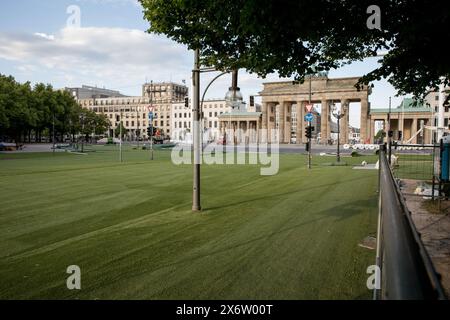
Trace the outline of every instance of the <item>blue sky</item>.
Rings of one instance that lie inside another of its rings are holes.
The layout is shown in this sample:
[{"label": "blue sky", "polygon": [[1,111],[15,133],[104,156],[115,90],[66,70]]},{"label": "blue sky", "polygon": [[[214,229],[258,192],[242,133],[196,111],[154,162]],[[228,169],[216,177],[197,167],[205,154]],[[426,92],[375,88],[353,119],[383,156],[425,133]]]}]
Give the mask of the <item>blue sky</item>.
[{"label": "blue sky", "polygon": [[[128,95],[140,95],[142,83],[146,80],[163,81],[190,82],[190,70],[192,66],[192,53],[184,47],[164,37],[145,33],[148,23],[142,19],[142,9],[136,0],[8,0],[0,2],[0,73],[14,76],[20,83],[25,81],[50,83],[57,88],[68,86],[95,85],[119,90]],[[400,103],[402,97],[395,97],[396,91],[385,81],[376,82],[370,101],[373,108],[387,106],[389,96],[393,96],[393,107]],[[377,58],[370,58],[330,72],[328,77],[338,77],[359,76],[376,68]],[[263,81],[275,81],[279,78],[273,74],[264,80],[241,71],[239,84],[245,97],[261,90]],[[216,82],[209,91],[208,98],[222,98],[230,83],[229,77],[225,76]],[[67,28],[67,21],[70,15],[66,11],[71,4],[80,7],[80,15],[81,28]],[[359,126],[359,112],[353,107],[350,117],[351,125]],[[211,74],[203,78],[204,84],[215,75]]]}]

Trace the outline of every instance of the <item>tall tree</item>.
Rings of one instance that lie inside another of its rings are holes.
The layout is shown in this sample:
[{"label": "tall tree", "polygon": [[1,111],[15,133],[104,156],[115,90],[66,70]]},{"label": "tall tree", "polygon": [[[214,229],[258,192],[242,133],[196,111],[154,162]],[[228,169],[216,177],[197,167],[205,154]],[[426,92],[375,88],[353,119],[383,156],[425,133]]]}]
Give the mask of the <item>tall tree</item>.
[{"label": "tall tree", "polygon": [[[366,84],[385,77],[401,94],[410,93],[422,98],[428,88],[436,88],[442,82],[448,84],[450,79],[450,60],[443,45],[450,42],[450,2],[418,0],[381,0],[374,2],[370,0],[343,0],[334,2],[327,0],[187,0],[174,1],[160,0],[140,0],[144,10],[144,16],[150,23],[149,32],[164,34],[178,42],[186,45],[191,49],[200,49],[203,64],[223,69],[244,68],[263,77],[275,71],[282,77],[293,76],[301,82],[307,74],[319,71],[325,71],[374,55],[382,49],[390,52],[380,60],[381,66],[364,76],[359,84]],[[381,19],[377,27],[377,19],[378,7]]]}]

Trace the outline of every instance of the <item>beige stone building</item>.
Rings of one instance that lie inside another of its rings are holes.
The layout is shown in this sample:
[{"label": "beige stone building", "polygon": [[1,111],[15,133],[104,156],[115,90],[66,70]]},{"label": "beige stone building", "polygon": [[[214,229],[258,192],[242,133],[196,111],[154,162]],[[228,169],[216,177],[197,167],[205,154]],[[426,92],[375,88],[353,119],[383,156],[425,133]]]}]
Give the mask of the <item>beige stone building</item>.
[{"label": "beige stone building", "polygon": [[[336,78],[332,79],[325,76],[317,76],[307,80],[301,84],[290,81],[263,83],[264,89],[259,93],[262,97],[262,107],[261,128],[269,130],[279,129],[280,131],[278,139],[280,143],[290,143],[292,136],[291,130],[294,112],[297,120],[295,131],[296,143],[303,143],[307,141],[304,134],[306,121],[297,121],[305,116],[305,107],[309,102],[309,93],[311,87],[311,104],[321,104],[320,134],[322,143],[326,143],[330,139],[332,127],[331,114],[330,106],[334,104],[340,104],[345,113],[345,117],[340,120],[341,132],[349,132],[349,104],[353,102],[359,102],[361,110],[361,122],[360,138],[361,142],[367,142],[370,138],[370,129],[369,112],[370,108],[368,98],[371,92],[370,87],[365,86],[358,90],[355,86],[359,79],[358,77],[344,78]],[[341,143],[348,143],[348,134],[343,134],[341,137]],[[273,137],[266,137],[270,141]]]},{"label": "beige stone building", "polygon": [[[426,143],[428,144],[432,142],[432,131],[424,128],[433,125],[433,109],[421,104],[417,105],[413,105],[413,99],[407,98],[402,101],[399,107],[391,108],[390,117],[390,128],[393,132],[393,139],[414,144],[419,143]],[[388,119],[389,109],[385,108],[381,109],[377,108],[373,108],[370,113],[371,127],[376,129],[376,122],[381,123],[381,128],[385,131],[389,130]],[[375,129],[374,130],[371,135],[371,143],[375,142],[373,138],[376,134]],[[420,129],[422,129],[420,133],[416,134]]]},{"label": "beige stone building", "polygon": [[[431,91],[426,96],[423,103],[414,102],[413,98],[405,98],[399,106],[390,110],[390,128],[393,132],[393,139],[414,144],[430,144],[435,142],[436,136],[436,132],[439,102],[439,96],[438,92]],[[389,108],[379,109],[374,107],[370,112],[371,129],[376,127],[376,122],[381,123],[381,126],[385,131],[389,129],[388,120]],[[444,126],[447,133],[450,128],[450,121],[449,123],[450,113],[447,105],[444,114]],[[376,133],[374,129],[372,129],[371,135],[373,143],[373,138]]]},{"label": "beige stone building", "polygon": [[163,130],[165,136],[170,137],[172,132],[171,113],[171,109],[173,104],[183,101],[189,89],[185,86],[174,83],[165,83],[152,83],[143,85],[143,96],[123,96],[99,98],[93,97],[77,100],[82,107],[87,108],[97,113],[105,114],[111,123],[111,127],[108,132],[108,136],[114,136],[116,127],[117,128],[122,118],[124,127],[128,130],[127,135],[130,140],[134,140],[138,137],[147,138],[147,127],[149,126],[148,113],[151,107],[154,115],[153,122],[153,126]]},{"label": "beige stone building", "polygon": [[[220,137],[219,121],[219,117],[230,110],[229,106],[227,106],[225,100],[213,99],[208,99],[203,102],[203,116],[202,127],[203,139],[205,142],[212,141],[216,141]],[[184,141],[190,143],[192,142],[192,136],[191,132],[192,124],[192,107],[189,101],[189,108],[186,108],[184,102],[182,103],[176,103],[172,104],[171,117],[171,123],[172,133],[171,137],[173,141]]]},{"label": "beige stone building", "polygon": [[188,94],[188,90],[187,86],[183,84],[179,84],[171,82],[163,82],[155,83],[151,82],[149,83],[145,83],[142,87],[142,97],[152,97],[156,101],[171,103],[179,102],[183,101]]}]

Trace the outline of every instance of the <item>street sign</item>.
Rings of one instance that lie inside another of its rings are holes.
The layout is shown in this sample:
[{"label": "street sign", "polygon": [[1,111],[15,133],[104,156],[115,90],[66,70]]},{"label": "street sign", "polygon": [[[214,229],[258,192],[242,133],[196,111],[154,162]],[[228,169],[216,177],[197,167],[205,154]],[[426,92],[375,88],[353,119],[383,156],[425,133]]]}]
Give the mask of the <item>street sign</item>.
[{"label": "street sign", "polygon": [[148,119],[151,120],[153,119],[153,112],[149,112],[148,115]]},{"label": "street sign", "polygon": [[307,112],[310,113],[313,108],[313,105],[311,104],[307,104],[306,107]]},{"label": "street sign", "polygon": [[154,108],[153,106],[148,106],[147,108],[149,112],[153,112]]},{"label": "street sign", "polygon": [[304,117],[305,121],[309,122],[313,121],[314,116],[313,115],[312,113],[307,113]]}]

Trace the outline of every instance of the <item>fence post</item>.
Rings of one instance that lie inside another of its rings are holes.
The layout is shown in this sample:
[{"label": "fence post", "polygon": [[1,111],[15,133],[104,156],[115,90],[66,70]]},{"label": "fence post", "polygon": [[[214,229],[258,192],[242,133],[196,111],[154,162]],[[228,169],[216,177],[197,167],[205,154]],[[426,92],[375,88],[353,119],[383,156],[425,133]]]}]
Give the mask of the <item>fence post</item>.
[{"label": "fence post", "polygon": [[[378,180],[378,212],[377,227],[376,250],[376,256],[375,265],[379,267],[380,273],[380,281],[381,283],[382,261],[382,203],[381,180],[381,168],[382,164],[381,162],[384,155],[385,146],[381,143],[379,146],[379,157]],[[375,288],[373,294],[373,300],[377,300],[381,298],[381,288]]]},{"label": "fence post", "polygon": [[388,150],[388,156],[389,166],[391,166],[392,161],[391,163],[392,147],[392,138],[389,139]]}]

